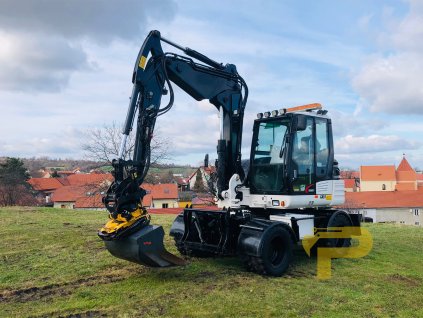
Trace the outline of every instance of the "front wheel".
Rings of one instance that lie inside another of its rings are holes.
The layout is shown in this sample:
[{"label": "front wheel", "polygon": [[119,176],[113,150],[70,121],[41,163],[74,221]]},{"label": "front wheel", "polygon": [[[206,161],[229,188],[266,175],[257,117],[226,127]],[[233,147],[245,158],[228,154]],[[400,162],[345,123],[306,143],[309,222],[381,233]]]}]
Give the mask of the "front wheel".
[{"label": "front wheel", "polygon": [[261,244],[261,248],[259,256],[253,256],[245,255],[241,257],[248,269],[263,275],[276,276],[281,276],[288,268],[293,256],[293,243],[290,234],[287,229],[281,226],[274,226],[264,233]]}]

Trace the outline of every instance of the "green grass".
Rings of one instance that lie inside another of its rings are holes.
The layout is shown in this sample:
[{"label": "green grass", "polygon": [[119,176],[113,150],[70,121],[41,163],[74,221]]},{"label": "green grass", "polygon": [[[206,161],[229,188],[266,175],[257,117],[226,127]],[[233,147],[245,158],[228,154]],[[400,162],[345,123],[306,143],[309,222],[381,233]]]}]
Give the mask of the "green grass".
[{"label": "green grass", "polygon": [[[246,272],[237,258],[205,259],[190,258],[188,266],[163,269],[151,269],[114,258],[104,249],[102,241],[96,237],[96,231],[106,220],[106,212],[90,211],[58,210],[42,208],[9,208],[0,210],[0,317],[116,317],[357,317],[423,317],[423,228],[383,224],[367,225],[374,238],[374,248],[367,257],[360,259],[339,259],[333,261],[332,279],[325,281],[316,280],[316,259],[310,259],[299,249],[295,254],[295,261],[286,275],[280,278],[270,278]],[[174,216],[153,215],[153,223],[162,224],[167,233]],[[168,235],[165,243],[170,251],[176,253]]]}]

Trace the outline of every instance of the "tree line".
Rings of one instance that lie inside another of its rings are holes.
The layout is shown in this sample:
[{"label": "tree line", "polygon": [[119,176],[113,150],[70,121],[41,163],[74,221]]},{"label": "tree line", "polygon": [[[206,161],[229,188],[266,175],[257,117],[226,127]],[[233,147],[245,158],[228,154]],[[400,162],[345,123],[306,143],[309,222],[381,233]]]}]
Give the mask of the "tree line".
[{"label": "tree line", "polygon": [[0,164],[0,206],[27,205],[36,205],[37,202],[34,197],[30,186],[27,182],[30,176],[22,160],[17,158],[6,158]]}]

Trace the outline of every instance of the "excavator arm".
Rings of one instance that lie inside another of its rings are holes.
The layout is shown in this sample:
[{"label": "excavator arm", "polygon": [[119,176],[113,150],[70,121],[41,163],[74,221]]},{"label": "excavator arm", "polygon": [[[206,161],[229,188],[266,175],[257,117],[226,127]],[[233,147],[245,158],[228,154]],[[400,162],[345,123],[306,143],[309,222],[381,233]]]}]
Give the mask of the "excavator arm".
[{"label": "excavator arm", "polygon": [[[132,79],[133,87],[126,119],[122,132],[123,136],[118,157],[112,162],[113,168],[114,181],[109,188],[103,201],[109,213],[109,221],[99,232],[99,236],[106,241],[120,240],[138,231],[149,224],[150,217],[147,212],[142,206],[142,200],[147,192],[141,187],[150,166],[151,148],[151,143],[157,118],[170,110],[174,102],[173,82],[189,95],[198,101],[206,99],[217,108],[220,114],[220,136],[217,146],[217,172],[216,195],[222,199],[221,193],[228,188],[229,180],[233,174],[237,174],[244,178],[244,174],[241,164],[241,151],[242,131],[244,110],[248,94],[247,84],[237,72],[235,65],[229,64],[223,65],[209,58],[194,50],[182,47],[162,37],[158,31],[151,31],[144,42],[138,55],[134,68]],[[133,158],[129,160],[124,156],[127,138],[135,124],[136,129],[135,136],[135,144]],[[162,41],[180,50],[187,56],[183,56],[173,53],[164,53],[162,46]],[[169,94],[169,100],[166,106],[161,106],[162,96]]]}]

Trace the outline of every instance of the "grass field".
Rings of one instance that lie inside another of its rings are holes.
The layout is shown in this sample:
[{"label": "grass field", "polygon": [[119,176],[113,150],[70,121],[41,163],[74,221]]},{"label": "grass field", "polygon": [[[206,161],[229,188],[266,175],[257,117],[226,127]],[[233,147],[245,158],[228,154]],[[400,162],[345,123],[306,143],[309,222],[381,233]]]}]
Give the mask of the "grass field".
[{"label": "grass field", "polygon": [[[332,280],[320,281],[316,279],[316,259],[310,259],[299,249],[295,254],[295,261],[286,275],[280,278],[269,278],[246,272],[237,258],[211,259],[190,258],[188,266],[163,269],[150,269],[114,258],[103,247],[103,243],[96,237],[96,231],[106,220],[106,212],[45,209],[39,208],[0,208],[0,317],[173,317],[423,317],[423,228],[383,224],[367,225],[374,238],[374,248],[367,257],[360,259],[340,259],[333,261]],[[162,224],[167,233],[174,216],[153,215],[153,223]],[[169,250],[175,252],[170,239],[166,236],[166,243]]]}]

